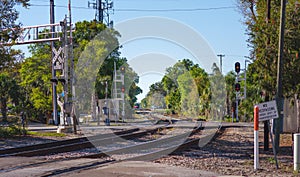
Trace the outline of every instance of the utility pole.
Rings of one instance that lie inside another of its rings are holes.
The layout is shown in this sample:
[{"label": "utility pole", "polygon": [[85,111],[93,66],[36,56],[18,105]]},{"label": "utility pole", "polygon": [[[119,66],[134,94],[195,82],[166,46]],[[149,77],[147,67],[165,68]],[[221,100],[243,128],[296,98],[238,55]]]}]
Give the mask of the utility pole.
[{"label": "utility pole", "polygon": [[222,58],[226,56],[221,54],[220,54],[216,56],[220,57],[220,71],[222,75]]},{"label": "utility pole", "polygon": [[107,27],[112,27],[113,22],[111,21],[110,20],[109,16],[112,11],[113,13],[113,4],[112,0],[93,0],[93,2],[88,2],[88,7],[90,7],[96,10],[95,15],[95,20],[96,20],[101,23],[103,23],[107,25]]},{"label": "utility pole", "polygon": [[102,22],[103,24],[103,11],[102,4],[102,0],[98,0],[98,8],[97,6],[98,10],[98,21]]},{"label": "utility pole", "polygon": [[71,115],[73,122],[74,135],[75,134],[77,134],[77,123],[75,107],[75,94],[74,77],[74,63],[73,46],[73,42],[72,25],[71,7],[71,0],[69,0],[68,6],[69,12],[69,17],[70,35],[69,48],[70,56],[69,54],[71,64],[70,73],[70,88],[72,97],[71,100],[71,107],[72,105],[71,111]]},{"label": "utility pole", "polygon": [[[267,121],[264,121],[264,151],[268,151],[269,149],[269,132],[270,134],[269,129],[269,120],[265,120]],[[271,0],[267,0],[267,15],[266,22],[268,25],[271,19]],[[267,41],[267,45],[271,44],[270,43],[270,36],[268,36]],[[264,101],[268,101],[270,100],[266,100]]]},{"label": "utility pole", "polygon": [[[59,120],[57,116],[57,100],[56,83],[54,82],[52,82],[52,98],[53,112],[53,116],[54,124],[59,125]],[[54,8],[54,0],[50,0],[50,24],[54,24],[55,23]],[[55,63],[51,60],[51,68],[52,78],[54,79],[56,76],[56,72],[54,68]],[[55,54],[54,55],[53,49],[55,48],[54,43],[52,40],[51,45],[51,53],[52,57],[50,58],[53,58]],[[51,37],[54,38],[55,27],[53,25],[51,28]]]},{"label": "utility pole", "polygon": [[90,7],[90,6],[94,9],[96,10],[95,17],[96,20],[102,23],[103,23],[103,13],[102,0],[96,0],[96,2],[88,2],[88,7]]},{"label": "utility pole", "polygon": [[282,71],[284,63],[283,62],[283,54],[284,38],[285,22],[286,4],[286,0],[281,0],[281,7],[280,24],[279,43],[278,54],[277,73],[277,90],[276,95],[277,107],[279,114],[279,118],[274,120],[275,126],[275,139],[274,137],[275,143],[275,147],[277,154],[279,150],[281,127],[280,125],[283,121],[283,96],[282,77]]}]

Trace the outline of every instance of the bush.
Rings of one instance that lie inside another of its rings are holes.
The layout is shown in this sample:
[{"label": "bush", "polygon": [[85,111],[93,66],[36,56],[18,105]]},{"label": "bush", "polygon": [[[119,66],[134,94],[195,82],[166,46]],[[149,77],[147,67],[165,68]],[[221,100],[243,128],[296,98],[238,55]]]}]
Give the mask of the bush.
[{"label": "bush", "polygon": [[166,115],[171,115],[171,110],[170,109],[166,109],[165,112]]},{"label": "bush", "polygon": [[26,130],[24,130],[19,126],[15,125],[11,125],[7,127],[0,127],[0,137],[4,138],[16,136],[22,135],[26,134]]}]

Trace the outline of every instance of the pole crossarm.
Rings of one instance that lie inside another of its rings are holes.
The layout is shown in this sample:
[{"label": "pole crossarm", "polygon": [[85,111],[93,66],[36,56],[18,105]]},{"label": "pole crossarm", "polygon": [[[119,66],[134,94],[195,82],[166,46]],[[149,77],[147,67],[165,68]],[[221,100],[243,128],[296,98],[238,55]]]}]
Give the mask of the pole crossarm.
[{"label": "pole crossarm", "polygon": [[[58,23],[54,24],[50,24],[31,26],[24,27],[17,29],[6,29],[2,30],[2,33],[0,33],[0,45],[7,46],[28,44],[46,42],[57,41],[61,40],[60,34],[62,33],[62,23]],[[3,40],[3,36],[12,33],[16,31],[17,30],[18,30],[17,34],[17,38],[13,40],[13,39],[6,41]],[[50,29],[54,27],[56,31],[52,33]]]}]

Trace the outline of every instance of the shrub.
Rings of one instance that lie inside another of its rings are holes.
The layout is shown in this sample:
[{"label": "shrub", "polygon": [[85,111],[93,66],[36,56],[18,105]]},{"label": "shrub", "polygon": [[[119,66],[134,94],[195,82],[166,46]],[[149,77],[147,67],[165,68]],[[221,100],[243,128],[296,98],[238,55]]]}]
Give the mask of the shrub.
[{"label": "shrub", "polygon": [[17,136],[21,135],[26,134],[26,130],[23,130],[20,126],[14,125],[10,125],[7,127],[0,127],[0,137],[5,138],[10,137]]}]

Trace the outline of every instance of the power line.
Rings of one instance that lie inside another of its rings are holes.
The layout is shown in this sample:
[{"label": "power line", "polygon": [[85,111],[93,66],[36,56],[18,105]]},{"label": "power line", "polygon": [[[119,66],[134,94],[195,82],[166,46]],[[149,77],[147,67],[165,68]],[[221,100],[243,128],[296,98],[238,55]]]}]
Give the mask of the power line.
[{"label": "power line", "polygon": [[[133,9],[135,8],[129,9],[114,9],[114,11],[125,12],[185,12],[202,11],[219,10],[230,9],[234,9],[237,7],[233,6],[225,6],[221,7],[216,7],[202,8],[198,8],[174,9]],[[79,6],[72,6],[72,8],[77,9],[86,9],[86,10],[90,9],[90,8]],[[44,6],[48,7],[50,5],[34,4],[30,4],[30,6]],[[55,5],[55,7],[64,8],[68,8],[68,6],[60,5]]]},{"label": "power line", "polygon": [[115,11],[119,11],[136,12],[183,12],[200,11],[216,10],[229,9],[237,8],[234,6],[227,6],[223,7],[218,7],[202,8],[195,8],[179,9],[115,9]]},{"label": "power line", "polygon": [[[38,4],[30,4],[30,6],[43,7],[49,7],[49,5],[45,4],[46,5]],[[86,7],[75,6],[71,6],[72,8],[77,9],[90,9]],[[55,5],[55,7],[62,8],[68,8],[68,6],[60,5]]]}]

